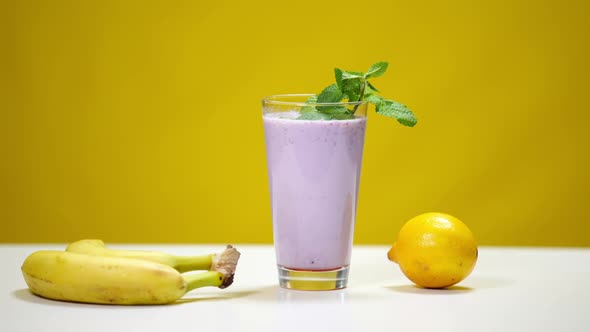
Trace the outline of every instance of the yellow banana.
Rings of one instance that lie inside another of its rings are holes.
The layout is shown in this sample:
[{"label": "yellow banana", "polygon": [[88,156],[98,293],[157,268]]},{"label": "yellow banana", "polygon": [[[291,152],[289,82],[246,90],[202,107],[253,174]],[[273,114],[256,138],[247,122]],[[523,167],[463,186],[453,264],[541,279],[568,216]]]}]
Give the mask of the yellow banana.
[{"label": "yellow banana", "polygon": [[155,251],[128,250],[107,248],[102,240],[96,239],[84,239],[72,243],[67,246],[66,251],[86,254],[91,255],[117,257],[133,258],[151,261],[170,266],[181,272],[200,270],[219,270],[224,262],[233,261],[237,261],[239,254],[235,248],[228,246],[224,251],[220,253],[192,256],[177,256],[166,253]]},{"label": "yellow banana", "polygon": [[164,304],[173,302],[181,298],[188,292],[197,288],[209,286],[225,288],[232,284],[235,270],[227,274],[217,271],[209,271],[200,273],[183,275],[169,266],[149,261],[137,259],[118,257],[99,256],[63,251],[44,250],[35,252],[27,257],[21,268],[25,280],[32,293],[49,299],[90,303],[131,305],[136,304]]}]

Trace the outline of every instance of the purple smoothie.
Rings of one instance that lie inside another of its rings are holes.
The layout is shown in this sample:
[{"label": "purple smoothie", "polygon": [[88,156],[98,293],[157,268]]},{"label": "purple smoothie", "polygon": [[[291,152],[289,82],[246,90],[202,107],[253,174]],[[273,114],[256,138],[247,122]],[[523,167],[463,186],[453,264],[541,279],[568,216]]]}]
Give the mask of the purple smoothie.
[{"label": "purple smoothie", "polygon": [[299,114],[295,112],[265,113],[263,119],[264,125],[270,188],[274,237],[278,265],[286,268],[298,270],[329,270],[338,269],[349,265],[353,236],[366,124],[366,117],[361,117],[350,120],[334,120],[324,121],[294,120]]}]

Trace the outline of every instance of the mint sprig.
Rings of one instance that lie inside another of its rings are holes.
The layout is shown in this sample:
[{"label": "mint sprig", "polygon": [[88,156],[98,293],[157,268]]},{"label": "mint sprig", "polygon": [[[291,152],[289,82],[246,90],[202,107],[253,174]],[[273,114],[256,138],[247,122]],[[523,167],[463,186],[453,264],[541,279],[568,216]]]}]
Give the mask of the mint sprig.
[{"label": "mint sprig", "polygon": [[335,105],[313,106],[310,104],[319,103],[337,103],[345,100],[349,102],[366,101],[374,105],[377,113],[389,117],[396,119],[399,123],[405,126],[412,127],[418,122],[412,111],[405,105],[399,102],[384,98],[378,95],[380,91],[371,84],[368,79],[376,78],[382,76],[386,71],[388,67],[388,62],[378,62],[370,66],[366,73],[350,71],[346,71],[339,68],[334,69],[336,83],[330,85],[322,90],[320,94],[307,100],[310,105],[302,108],[301,114],[298,119],[305,120],[330,120],[353,119],[358,105],[350,109],[346,107]]}]

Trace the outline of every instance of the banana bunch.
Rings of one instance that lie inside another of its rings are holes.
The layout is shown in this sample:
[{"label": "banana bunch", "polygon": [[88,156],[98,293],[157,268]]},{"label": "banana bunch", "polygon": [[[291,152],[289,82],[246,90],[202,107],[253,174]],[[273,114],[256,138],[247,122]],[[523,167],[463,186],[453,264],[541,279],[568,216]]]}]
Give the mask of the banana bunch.
[{"label": "banana bunch", "polygon": [[[21,268],[25,280],[31,292],[42,297],[57,300],[89,303],[126,305],[145,304],[165,304],[174,302],[190,291],[202,287],[210,286],[222,289],[231,286],[240,253],[229,244],[223,252],[196,256],[177,256],[155,251],[124,250],[107,248],[102,240],[84,239],[68,245],[65,251],[45,250],[34,252],[26,258]],[[206,272],[187,274],[181,273],[205,269]]]}]

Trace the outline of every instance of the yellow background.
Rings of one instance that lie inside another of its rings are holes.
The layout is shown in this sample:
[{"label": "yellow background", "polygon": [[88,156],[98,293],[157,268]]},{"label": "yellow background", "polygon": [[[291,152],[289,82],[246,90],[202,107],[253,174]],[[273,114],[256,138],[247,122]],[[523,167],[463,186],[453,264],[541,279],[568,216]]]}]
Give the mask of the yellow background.
[{"label": "yellow background", "polygon": [[355,243],[391,244],[403,222],[418,214],[439,210],[460,217],[473,231],[481,245],[590,246],[588,207],[590,202],[589,157],[589,1],[394,1],[390,0],[325,2],[316,0],[284,1],[0,1],[0,242],[64,242],[86,237],[101,238],[108,242],[271,243],[272,235],[260,99],[269,94],[318,92],[333,81],[333,67],[362,71],[375,61],[390,61],[389,73],[373,81],[385,96],[411,106],[420,122],[410,129],[371,112],[367,132],[355,237]]}]

